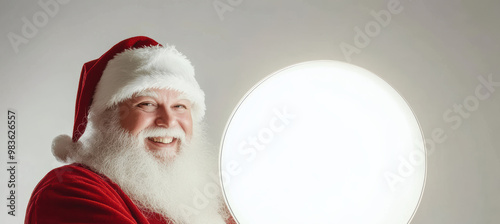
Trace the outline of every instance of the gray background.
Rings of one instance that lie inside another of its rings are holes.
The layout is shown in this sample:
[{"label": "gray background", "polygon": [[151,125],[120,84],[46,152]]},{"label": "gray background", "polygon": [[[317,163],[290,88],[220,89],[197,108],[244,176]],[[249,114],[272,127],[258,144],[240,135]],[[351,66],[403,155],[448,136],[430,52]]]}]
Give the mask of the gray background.
[{"label": "gray background", "polygon": [[[289,65],[305,61],[324,59],[346,61],[365,68],[377,74],[398,90],[414,110],[426,138],[432,138],[433,130],[442,130],[447,138],[436,144],[428,157],[428,175],[423,198],[412,222],[416,224],[445,223],[500,223],[500,117],[500,87],[465,114],[460,116],[461,124],[444,120],[443,114],[456,105],[473,102],[476,87],[481,84],[479,77],[487,79],[490,73],[494,82],[500,82],[500,64],[496,63],[500,55],[499,1],[415,0],[400,0],[400,13],[392,15],[387,25],[370,38],[369,44],[347,59],[340,48],[341,43],[354,45],[356,26],[364,31],[366,25],[377,21],[369,12],[386,10],[391,0],[367,0],[337,1],[303,0],[275,1],[254,0],[152,1],[60,1],[58,11],[48,16],[38,2],[54,2],[49,0],[31,1],[1,1],[0,71],[1,77],[0,91],[1,145],[0,162],[6,167],[7,108],[14,108],[18,114],[18,205],[15,218],[6,215],[6,199],[1,203],[0,216],[9,223],[23,223],[25,208],[32,190],[40,179],[51,169],[60,165],[49,152],[52,139],[59,134],[70,134],[73,126],[74,104],[81,66],[84,62],[97,58],[119,40],[138,35],[147,35],[160,42],[173,44],[191,60],[197,71],[197,79],[206,93],[207,117],[212,142],[217,146],[231,112],[247,90],[267,75]],[[39,20],[37,30],[25,36],[22,31],[26,20],[32,22],[34,14]],[[7,170],[0,172],[0,195],[7,195]],[[15,47],[8,38],[9,33],[25,38],[27,42]],[[214,2],[222,2],[232,9],[219,14],[214,7]]]}]

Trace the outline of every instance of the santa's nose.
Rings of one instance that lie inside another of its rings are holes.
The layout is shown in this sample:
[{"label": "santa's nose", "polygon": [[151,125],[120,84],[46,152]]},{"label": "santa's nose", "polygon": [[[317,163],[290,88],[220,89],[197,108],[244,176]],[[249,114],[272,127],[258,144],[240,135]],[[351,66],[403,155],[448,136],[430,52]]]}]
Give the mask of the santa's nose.
[{"label": "santa's nose", "polygon": [[157,126],[164,127],[169,128],[167,127],[172,127],[176,126],[177,122],[177,120],[174,113],[169,108],[165,106],[162,106],[158,108],[157,113],[157,117],[155,121],[155,123]]}]

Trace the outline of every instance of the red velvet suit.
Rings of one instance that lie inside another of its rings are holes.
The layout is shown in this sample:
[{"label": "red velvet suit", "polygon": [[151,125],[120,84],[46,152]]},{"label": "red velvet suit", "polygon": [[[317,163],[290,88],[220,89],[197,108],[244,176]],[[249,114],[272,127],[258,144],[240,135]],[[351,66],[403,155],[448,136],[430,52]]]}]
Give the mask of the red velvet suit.
[{"label": "red velvet suit", "polygon": [[[98,174],[79,164],[71,164],[53,170],[46,175],[35,188],[33,192],[27,208],[25,224],[51,224],[74,223],[131,224],[167,224],[171,221],[160,219],[160,216],[156,214],[146,214],[140,210],[124,192],[114,183],[107,178]],[[232,220],[227,223],[235,223]]]}]

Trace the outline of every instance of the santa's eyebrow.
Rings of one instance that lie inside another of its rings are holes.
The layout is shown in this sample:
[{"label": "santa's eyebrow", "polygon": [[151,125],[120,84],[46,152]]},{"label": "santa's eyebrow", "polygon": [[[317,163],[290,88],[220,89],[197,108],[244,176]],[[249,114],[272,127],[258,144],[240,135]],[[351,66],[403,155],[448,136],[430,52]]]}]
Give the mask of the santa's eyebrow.
[{"label": "santa's eyebrow", "polygon": [[157,92],[150,90],[144,90],[139,92],[135,94],[134,93],[134,97],[148,97],[159,98],[159,94],[158,96]]}]

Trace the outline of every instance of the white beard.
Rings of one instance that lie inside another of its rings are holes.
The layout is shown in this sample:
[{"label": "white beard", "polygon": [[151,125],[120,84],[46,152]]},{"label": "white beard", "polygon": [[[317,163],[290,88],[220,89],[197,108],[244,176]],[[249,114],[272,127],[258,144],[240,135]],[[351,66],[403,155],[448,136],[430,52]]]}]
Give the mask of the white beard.
[{"label": "white beard", "polygon": [[120,186],[123,191],[132,199],[141,210],[148,212],[154,212],[161,215],[177,224],[212,224],[223,223],[227,216],[225,211],[218,179],[217,168],[217,154],[208,149],[203,124],[194,124],[193,135],[188,144],[182,140],[179,153],[172,161],[161,160],[144,147],[144,136],[132,136],[119,126],[118,114],[117,110],[107,110],[102,116],[91,118],[93,126],[92,131],[88,138],[83,140],[83,146],[72,156],[74,161],[87,165],[95,171],[104,175]]}]

